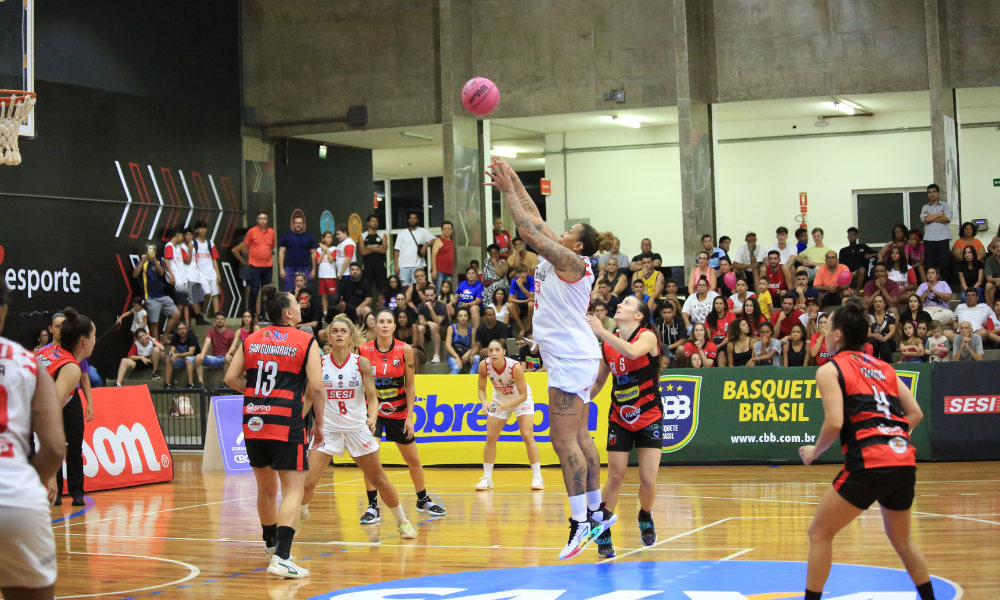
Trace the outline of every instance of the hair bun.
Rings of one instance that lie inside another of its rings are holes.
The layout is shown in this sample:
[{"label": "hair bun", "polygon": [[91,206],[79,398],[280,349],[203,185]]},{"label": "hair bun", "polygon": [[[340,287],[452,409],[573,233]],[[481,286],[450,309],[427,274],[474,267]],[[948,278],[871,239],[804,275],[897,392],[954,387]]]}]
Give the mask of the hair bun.
[{"label": "hair bun", "polygon": [[613,246],[615,239],[615,237],[613,233],[609,231],[598,233],[598,250],[601,252],[609,252]]},{"label": "hair bun", "polygon": [[277,288],[273,285],[265,285],[262,290],[263,298],[265,302],[270,302],[274,301],[277,297],[278,292]]},{"label": "hair bun", "polygon": [[78,311],[72,307],[66,307],[62,312],[65,319],[71,321],[76,320],[79,315]]}]

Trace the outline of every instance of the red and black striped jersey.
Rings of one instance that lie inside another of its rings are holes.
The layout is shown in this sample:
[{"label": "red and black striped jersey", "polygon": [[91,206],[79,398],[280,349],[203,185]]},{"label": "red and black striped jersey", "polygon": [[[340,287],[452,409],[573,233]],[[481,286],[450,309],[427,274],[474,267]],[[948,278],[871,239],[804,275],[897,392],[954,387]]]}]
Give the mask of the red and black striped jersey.
[{"label": "red and black striped jersey", "polygon": [[359,354],[370,361],[372,368],[379,406],[379,416],[392,419],[404,419],[408,416],[405,386],[405,364],[404,349],[405,343],[394,338],[392,347],[386,352],[381,351],[378,346],[378,340],[372,340],[361,346]]},{"label": "red and black striped jersey", "polygon": [[[56,380],[61,369],[68,364],[75,364],[80,368],[80,363],[71,352],[55,344],[50,344],[39,351],[36,355],[36,360],[39,367],[45,368],[54,381]],[[75,387],[69,397],[60,399],[64,407],[75,393]]]},{"label": "red and black striped jersey", "polygon": [[845,471],[889,467],[915,466],[915,449],[909,442],[909,424],[902,407],[898,392],[898,381],[894,367],[872,356],[856,351],[840,351],[830,361],[838,370],[843,399],[844,422],[840,434],[843,452],[845,456]]},{"label": "red and black striped jersey", "polygon": [[249,439],[266,439],[302,444],[305,440],[305,422],[303,416],[303,398],[307,385],[306,366],[310,349],[315,340],[312,335],[292,327],[284,326],[269,326],[247,336],[243,344],[247,386],[244,393],[243,428],[245,437]]},{"label": "red and black striped jersey", "polygon": [[[634,359],[629,359],[615,349],[607,342],[602,342],[602,356],[609,366],[613,380],[610,420],[631,431],[637,431],[653,423],[663,419],[662,406],[657,386],[658,374],[657,357],[660,352],[657,345],[652,352]],[[627,340],[631,344],[643,331],[653,331],[646,328],[637,328]]]}]

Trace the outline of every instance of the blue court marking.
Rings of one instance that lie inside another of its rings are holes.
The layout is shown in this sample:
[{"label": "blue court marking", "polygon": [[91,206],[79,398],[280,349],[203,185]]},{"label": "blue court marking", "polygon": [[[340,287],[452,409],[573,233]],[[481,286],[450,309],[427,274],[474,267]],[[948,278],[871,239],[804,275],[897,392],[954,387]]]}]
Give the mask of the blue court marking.
[{"label": "blue court marking", "polygon": [[206,580],[200,583],[211,583],[219,580],[217,579],[209,579],[211,580]]},{"label": "blue court marking", "polygon": [[85,507],[80,510],[67,516],[52,520],[51,524],[55,524],[81,516],[90,511],[97,503],[88,495],[84,495]]},{"label": "blue court marking", "polygon": [[155,595],[164,593],[163,589],[158,591],[150,592],[150,595]]},{"label": "blue court marking", "polygon": [[[311,600],[327,600],[346,594],[366,593],[366,597],[394,600],[419,597],[431,600],[449,600],[472,596],[489,594],[498,599],[533,598],[535,591],[564,600],[588,600],[604,594],[633,591],[655,593],[655,600],[691,600],[686,592],[725,593],[734,600],[764,594],[801,596],[805,580],[806,562],[735,561],[674,561],[569,565],[461,572],[385,582],[355,587],[314,596]],[[834,564],[823,597],[853,596],[868,598],[893,597],[897,594],[915,595],[914,585],[904,570],[855,565]],[[961,595],[961,588],[943,579],[931,577],[937,600],[954,600]],[[596,553],[588,553],[587,558],[596,558]]]},{"label": "blue court marking", "polygon": [[780,465],[772,465],[767,468],[776,468]]}]

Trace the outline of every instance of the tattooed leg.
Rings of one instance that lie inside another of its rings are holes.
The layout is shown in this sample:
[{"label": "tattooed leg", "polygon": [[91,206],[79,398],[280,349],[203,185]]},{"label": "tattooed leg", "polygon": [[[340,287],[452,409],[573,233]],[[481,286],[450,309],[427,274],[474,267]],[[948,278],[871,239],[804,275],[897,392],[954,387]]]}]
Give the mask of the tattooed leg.
[{"label": "tattooed leg", "polygon": [[[578,431],[578,443],[587,460],[587,468],[586,491],[594,491],[600,489],[600,457],[598,449],[590,433],[586,416],[580,420]],[[585,403],[583,409],[584,416],[588,414],[589,408]]]},{"label": "tattooed leg", "polygon": [[559,389],[549,387],[550,411],[550,437],[552,445],[559,458],[568,495],[573,496],[584,494],[588,488],[589,480],[588,458],[579,445],[578,432],[581,415],[585,414],[583,402],[574,394],[567,393]]}]

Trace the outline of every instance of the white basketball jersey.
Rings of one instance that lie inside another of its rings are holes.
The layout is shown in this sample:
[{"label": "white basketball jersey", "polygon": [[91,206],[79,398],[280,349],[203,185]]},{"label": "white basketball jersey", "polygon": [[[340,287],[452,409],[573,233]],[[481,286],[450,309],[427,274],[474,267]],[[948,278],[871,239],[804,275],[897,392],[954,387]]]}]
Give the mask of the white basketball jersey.
[{"label": "white basketball jersey", "polygon": [[324,431],[335,432],[348,432],[366,429],[367,406],[359,364],[360,356],[356,354],[350,354],[345,364],[337,365],[334,361],[331,353],[322,358],[323,383],[326,396],[326,405],[324,415]]},{"label": "white basketball jersey", "polygon": [[47,509],[48,505],[46,488],[42,484],[37,473],[27,459],[32,444],[31,427],[31,404],[37,380],[38,367],[35,357],[18,344],[0,336],[0,506]]},{"label": "white basketball jersey", "polygon": [[587,314],[594,277],[588,258],[580,257],[586,267],[582,278],[574,282],[565,281],[559,277],[554,266],[545,259],[540,257],[534,276],[535,308],[532,320],[533,338],[546,353],[562,358],[592,359],[601,357],[600,349],[587,321]]},{"label": "white basketball jersey", "polygon": [[[518,395],[518,391],[514,380],[513,373],[514,366],[518,364],[518,361],[505,356],[505,364],[502,372],[495,371],[493,367],[493,359],[486,358],[486,373],[494,389],[494,399],[503,401],[512,399]],[[526,385],[526,394],[530,395],[530,387]]]}]

